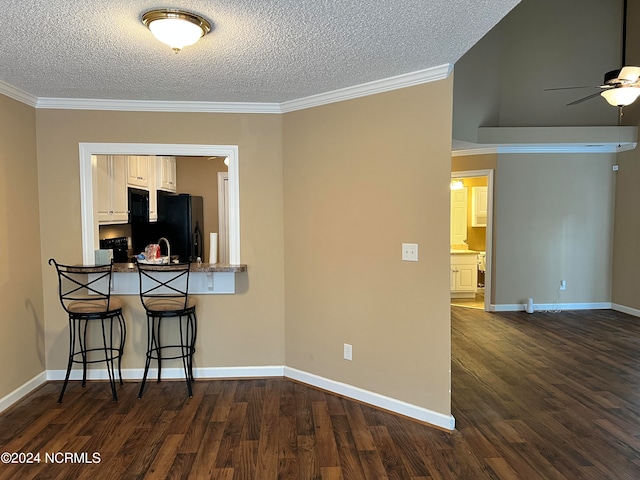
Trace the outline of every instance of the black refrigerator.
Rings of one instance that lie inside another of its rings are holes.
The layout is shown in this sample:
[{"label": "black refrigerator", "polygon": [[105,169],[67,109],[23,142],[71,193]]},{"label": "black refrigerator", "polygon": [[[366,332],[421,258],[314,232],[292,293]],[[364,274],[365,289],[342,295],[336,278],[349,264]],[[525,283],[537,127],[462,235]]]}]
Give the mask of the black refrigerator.
[{"label": "black refrigerator", "polygon": [[[171,248],[171,255],[178,255],[181,262],[190,261],[195,262],[199,256],[204,261],[203,197],[186,194],[165,194],[158,191],[157,206],[158,217],[157,226],[157,233],[169,240]],[[163,243],[160,248],[165,248]],[[167,253],[163,251],[163,255]]]}]

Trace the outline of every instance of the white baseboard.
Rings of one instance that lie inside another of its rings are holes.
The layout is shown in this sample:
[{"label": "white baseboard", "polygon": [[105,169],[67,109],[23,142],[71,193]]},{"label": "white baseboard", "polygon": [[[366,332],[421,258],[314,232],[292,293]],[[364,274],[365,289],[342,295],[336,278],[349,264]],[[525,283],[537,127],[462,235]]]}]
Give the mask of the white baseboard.
[{"label": "white baseboard", "polygon": [[614,303],[612,303],[612,307],[611,307],[613,310],[628,314],[636,317],[640,317],[640,310],[622,305]]},{"label": "white baseboard", "polygon": [[451,431],[455,429],[455,418],[451,415],[446,415],[395,399],[339,382],[285,366],[285,377],[344,396],[349,398],[421,421]]},{"label": "white baseboard", "polygon": [[[198,368],[194,369],[194,377],[204,379],[239,378],[285,377],[355,400],[427,423],[452,432],[455,427],[455,418],[451,415],[447,415],[356,387],[285,366],[258,366],[256,367],[238,367]],[[0,400],[0,411],[14,403],[41,384],[48,380],[64,380],[66,370],[48,370],[11,394]],[[184,379],[184,373],[182,368],[162,368],[162,379]],[[108,380],[107,369],[87,369],[87,380]],[[123,379],[132,380],[141,380],[143,373],[143,369],[123,369]],[[82,369],[74,368],[71,373],[70,380],[82,380]],[[148,379],[153,379],[157,374],[157,369],[149,369]]]},{"label": "white baseboard", "polygon": [[0,412],[4,411],[15,403],[47,381],[47,372],[42,372],[30,380],[7,395],[0,399]]},{"label": "white baseboard", "polygon": [[[611,309],[613,305],[609,302],[595,302],[593,303],[568,303],[534,304],[534,312],[538,312],[549,311],[547,312],[574,310],[588,310]],[[500,312],[525,311],[527,306],[524,304],[490,304],[489,311]]]}]

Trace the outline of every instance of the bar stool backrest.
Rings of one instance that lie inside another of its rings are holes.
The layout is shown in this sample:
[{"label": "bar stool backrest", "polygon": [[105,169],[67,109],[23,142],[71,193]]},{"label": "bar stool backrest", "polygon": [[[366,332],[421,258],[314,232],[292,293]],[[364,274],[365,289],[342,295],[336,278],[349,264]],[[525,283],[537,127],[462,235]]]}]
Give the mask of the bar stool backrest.
[{"label": "bar stool backrest", "polygon": [[136,262],[139,274],[140,296],[142,304],[147,311],[177,312],[185,310],[193,306],[188,294],[190,267],[190,262],[167,264],[148,264]]},{"label": "bar stool backrest", "polygon": [[89,266],[66,265],[57,263],[52,257],[47,263],[55,265],[58,276],[59,298],[62,306],[67,313],[72,316],[84,316],[99,315],[121,307],[119,303],[111,300],[111,291],[112,263],[105,265]]}]

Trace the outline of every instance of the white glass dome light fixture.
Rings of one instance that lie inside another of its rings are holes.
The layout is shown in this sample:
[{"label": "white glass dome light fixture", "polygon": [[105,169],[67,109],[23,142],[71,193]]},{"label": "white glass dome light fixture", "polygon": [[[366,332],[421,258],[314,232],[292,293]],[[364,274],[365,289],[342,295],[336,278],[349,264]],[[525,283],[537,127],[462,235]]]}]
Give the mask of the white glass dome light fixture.
[{"label": "white glass dome light fixture", "polygon": [[622,107],[632,104],[640,95],[640,87],[630,86],[622,86],[619,87],[608,89],[600,93],[601,96],[605,98],[610,105]]},{"label": "white glass dome light fixture", "polygon": [[154,36],[160,41],[168,45],[177,53],[184,47],[195,44],[199,39],[211,31],[211,24],[205,19],[199,15],[192,13],[176,9],[156,9],[144,13],[142,17],[142,23],[147,26]]}]

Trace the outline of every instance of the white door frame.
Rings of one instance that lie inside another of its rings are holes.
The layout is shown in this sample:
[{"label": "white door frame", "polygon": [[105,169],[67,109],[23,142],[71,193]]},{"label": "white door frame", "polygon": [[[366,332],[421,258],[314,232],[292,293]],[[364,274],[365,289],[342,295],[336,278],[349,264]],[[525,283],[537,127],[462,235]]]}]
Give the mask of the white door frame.
[{"label": "white door frame", "polygon": [[493,254],[492,250],[493,244],[493,217],[494,195],[494,169],[485,169],[483,170],[476,170],[451,172],[451,178],[462,178],[487,177],[487,183],[488,187],[487,192],[488,199],[487,206],[487,217],[486,236],[485,241],[486,245],[485,249],[486,255],[485,280],[484,311],[491,311],[491,305],[490,301],[492,292]]},{"label": "white door frame", "polygon": [[94,186],[97,176],[95,155],[148,155],[228,157],[229,161],[228,171],[229,177],[229,264],[240,264],[240,232],[238,146],[234,145],[166,144],[112,143],[79,143],[79,150],[82,230],[83,263],[87,265],[93,265],[95,261],[94,256],[94,250],[98,248],[98,231],[96,193]]},{"label": "white door frame", "polygon": [[218,245],[219,251],[219,255],[218,259],[220,263],[229,263],[229,244],[228,240],[229,222],[229,210],[228,205],[229,199],[228,176],[228,172],[218,172],[217,176],[218,188],[218,235],[219,241]]}]

